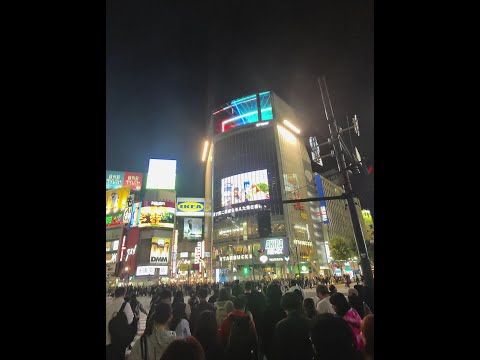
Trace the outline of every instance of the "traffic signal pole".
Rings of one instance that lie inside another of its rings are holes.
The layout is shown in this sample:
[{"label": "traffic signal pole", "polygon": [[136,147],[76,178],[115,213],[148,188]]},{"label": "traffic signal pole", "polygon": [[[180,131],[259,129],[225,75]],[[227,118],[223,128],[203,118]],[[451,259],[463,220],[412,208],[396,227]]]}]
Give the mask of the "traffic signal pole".
[{"label": "traffic signal pole", "polygon": [[354,200],[354,195],[341,143],[340,135],[341,133],[338,128],[334,116],[333,111],[324,76],[323,81],[331,113],[331,121],[329,118],[321,81],[318,79],[320,89],[323,103],[331,137],[331,141],[334,151],[340,172],[343,176],[345,181],[344,185],[346,198],[352,222],[356,243],[357,249],[360,256],[360,264],[365,281],[366,286],[373,288],[373,274],[371,270],[371,266],[366,247],[360,222]]}]

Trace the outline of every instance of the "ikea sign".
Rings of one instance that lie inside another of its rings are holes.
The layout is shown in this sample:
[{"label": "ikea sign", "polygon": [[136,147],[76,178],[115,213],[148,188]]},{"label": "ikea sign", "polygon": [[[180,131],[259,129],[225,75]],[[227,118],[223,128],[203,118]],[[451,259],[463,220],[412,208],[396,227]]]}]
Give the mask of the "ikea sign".
[{"label": "ikea sign", "polygon": [[204,217],[205,202],[205,198],[177,198],[177,210],[176,215],[179,216],[200,217]]}]

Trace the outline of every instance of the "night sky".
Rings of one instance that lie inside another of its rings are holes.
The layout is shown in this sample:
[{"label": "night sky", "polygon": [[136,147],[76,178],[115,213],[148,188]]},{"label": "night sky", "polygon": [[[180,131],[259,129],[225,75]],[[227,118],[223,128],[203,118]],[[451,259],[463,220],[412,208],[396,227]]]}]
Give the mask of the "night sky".
[{"label": "night sky", "polygon": [[[326,4],[302,6],[303,1],[294,1],[295,5],[258,6],[254,3],[235,2],[243,5],[214,8],[211,1],[208,7],[185,7],[181,9],[163,5],[166,1],[147,2],[139,1],[107,0],[106,53],[106,156],[107,170],[146,172],[149,158],[177,159],[177,196],[204,196],[204,165],[200,160],[208,116],[212,109],[232,99],[264,90],[273,90],[296,110],[303,136],[317,135],[320,141],[324,141],[328,132],[317,80],[317,76],[326,75],[337,122],[342,125],[347,117],[356,114],[360,123],[361,138],[353,136],[355,145],[373,164],[374,156],[373,132],[374,118],[373,1],[318,2]],[[366,177],[356,177],[352,180],[363,207],[373,210],[373,174]]]}]

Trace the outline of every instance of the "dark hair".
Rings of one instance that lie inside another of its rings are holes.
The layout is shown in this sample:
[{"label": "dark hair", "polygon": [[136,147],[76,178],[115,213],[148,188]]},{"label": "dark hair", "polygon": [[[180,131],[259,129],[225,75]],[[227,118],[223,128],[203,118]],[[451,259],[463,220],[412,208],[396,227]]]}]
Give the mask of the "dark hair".
[{"label": "dark hair", "polygon": [[282,296],[281,301],[281,307],[286,311],[290,311],[297,310],[301,309],[302,305],[302,303],[301,299],[297,295],[292,292],[287,292]]},{"label": "dark hair", "polygon": [[177,339],[168,345],[161,357],[160,360],[174,360],[178,359],[187,360],[205,360],[205,356],[204,351],[200,343],[192,336],[189,336],[184,339]]},{"label": "dark hair", "polygon": [[172,310],[170,304],[160,303],[155,306],[155,308],[153,316],[153,320],[155,323],[162,324],[166,324],[172,314]]},{"label": "dark hair", "polygon": [[292,286],[296,286],[297,285],[297,281],[294,279],[293,279],[290,281],[291,285]]},{"label": "dark hair", "polygon": [[362,319],[365,317],[365,313],[364,304],[362,300],[358,295],[353,294],[348,296],[348,300],[351,307],[355,309]]},{"label": "dark hair", "polygon": [[345,320],[330,313],[326,313],[315,316],[312,322],[311,335],[312,341],[319,356],[322,360],[336,360],[334,359],[350,360],[357,359],[355,343],[351,330]]},{"label": "dark hair", "polygon": [[329,289],[330,293],[332,294],[337,293],[337,289],[336,289],[335,285],[331,284],[328,289]]},{"label": "dark hair", "polygon": [[172,292],[170,290],[166,289],[164,290],[160,293],[159,298],[160,300],[164,300],[168,299],[171,300],[172,296]]},{"label": "dark hair", "polygon": [[130,304],[132,311],[135,311],[135,309],[137,306],[139,302],[137,299],[136,295],[135,293],[131,293],[130,298]]},{"label": "dark hair", "polygon": [[303,307],[306,317],[312,319],[317,313],[315,306],[314,300],[311,298],[305,298],[303,302]]},{"label": "dark hair", "polygon": [[316,291],[317,294],[321,294],[323,296],[329,294],[329,292],[327,287],[328,286],[324,285],[321,284],[317,286]]},{"label": "dark hair", "polygon": [[275,283],[272,283],[268,285],[266,292],[267,304],[272,307],[279,308],[281,307],[280,304],[282,297],[282,293],[281,289],[279,285]]},{"label": "dark hair", "polygon": [[229,300],[229,295],[227,290],[224,286],[219,292],[218,298],[217,301],[222,301]]},{"label": "dark hair", "polygon": [[233,282],[237,285],[239,285],[239,280],[238,279]]},{"label": "dark hair", "polygon": [[180,323],[182,319],[186,319],[186,315],[185,311],[187,305],[182,302],[177,302],[173,307],[173,311],[172,313],[173,317],[170,324],[170,330],[175,331],[176,327]]},{"label": "dark hair", "polygon": [[182,290],[179,290],[174,293],[173,303],[174,302],[182,302],[183,304],[184,300],[184,296]]},{"label": "dark hair", "polygon": [[302,293],[299,289],[295,289],[293,292],[295,295],[299,297],[301,302],[303,301],[303,297]]},{"label": "dark hair", "polygon": [[117,298],[125,295],[126,291],[125,287],[118,287],[115,289],[114,296],[115,297]]},{"label": "dark hair", "polygon": [[342,317],[347,313],[350,308],[350,306],[345,296],[341,293],[335,293],[330,296],[329,300],[331,304],[335,306],[335,311],[337,315]]},{"label": "dark hair", "polygon": [[204,299],[206,299],[208,295],[208,293],[207,289],[203,288],[201,288],[198,293],[199,298]]},{"label": "dark hair", "polygon": [[241,294],[234,298],[233,302],[234,308],[234,309],[239,310],[244,309],[246,306],[247,300],[245,295]]},{"label": "dark hair", "polygon": [[365,339],[365,348],[364,350],[367,355],[369,355],[373,360],[374,356],[374,316],[373,314],[369,314],[362,320],[361,327],[361,331]]},{"label": "dark hair", "polygon": [[247,281],[245,284],[245,290],[249,290],[247,291],[253,290],[254,285],[252,281]]},{"label": "dark hair", "polygon": [[210,348],[214,348],[217,344],[217,330],[218,328],[215,314],[213,311],[203,310],[199,315],[196,321],[194,336],[199,341],[203,348],[206,353],[208,353]]}]

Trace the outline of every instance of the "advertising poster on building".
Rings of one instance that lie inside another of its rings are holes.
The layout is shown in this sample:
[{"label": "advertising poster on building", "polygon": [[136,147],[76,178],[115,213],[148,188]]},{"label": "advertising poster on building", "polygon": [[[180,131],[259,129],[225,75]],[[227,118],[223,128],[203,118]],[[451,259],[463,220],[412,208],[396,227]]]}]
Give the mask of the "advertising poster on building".
[{"label": "advertising poster on building", "polygon": [[125,172],[124,175],[124,179],[123,186],[125,187],[129,186],[131,189],[131,191],[140,191],[142,187],[143,174],[141,173],[129,172]]},{"label": "advertising poster on building", "polygon": [[176,216],[180,217],[184,216],[193,217],[203,217],[205,212],[205,198],[177,198],[177,212]]},{"label": "advertising poster on building", "polygon": [[139,227],[153,227],[168,228],[173,229],[174,225],[175,207],[153,206],[142,206],[140,212]]},{"label": "advertising poster on building", "polygon": [[221,180],[222,207],[230,206],[236,204],[254,201],[269,199],[269,187],[267,169],[254,171],[240,174],[225,178]]},{"label": "advertising poster on building", "polygon": [[203,219],[201,218],[185,218],[184,221],[184,239],[187,240],[197,240],[202,238],[202,231]]},{"label": "advertising poster on building", "polygon": [[287,256],[289,253],[289,247],[287,238],[283,237],[277,238],[269,238],[261,239],[260,243],[265,255],[270,256]]},{"label": "advertising poster on building", "polygon": [[124,172],[118,171],[111,171],[107,170],[106,173],[106,189],[117,189],[122,187],[124,183]]},{"label": "advertising poster on building", "polygon": [[123,187],[122,188],[106,191],[106,214],[115,213],[121,211],[127,208],[127,200],[130,194],[130,187]]},{"label": "advertising poster on building", "polygon": [[167,238],[161,238],[153,237],[152,240],[150,256],[150,264],[161,264],[165,265],[169,263],[169,258],[171,239]]},{"label": "advertising poster on building", "polygon": [[[329,224],[328,213],[327,215],[326,201],[321,199],[320,203],[320,207],[322,219],[324,224]],[[319,197],[325,197],[324,195],[322,183],[320,175],[316,175],[315,178],[318,193]]]}]

